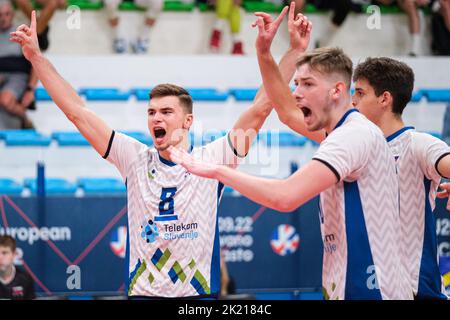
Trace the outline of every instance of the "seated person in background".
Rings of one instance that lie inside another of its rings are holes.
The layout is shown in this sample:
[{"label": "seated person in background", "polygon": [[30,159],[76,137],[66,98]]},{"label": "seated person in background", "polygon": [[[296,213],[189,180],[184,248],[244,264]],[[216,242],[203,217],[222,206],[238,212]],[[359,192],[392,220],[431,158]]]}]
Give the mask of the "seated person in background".
[{"label": "seated person in background", "polygon": [[[42,8],[38,17],[37,24],[37,32],[40,46],[41,50],[45,51],[49,46],[49,42],[48,37],[49,27],[48,25],[54,13],[57,9],[64,9],[66,6],[66,0],[36,0],[37,4],[41,5]],[[29,18],[33,9],[33,4],[31,0],[13,0],[17,6],[23,13],[25,17]]]},{"label": "seated person in background", "polygon": [[373,3],[378,4],[389,5],[396,4],[406,13],[408,17],[408,21],[410,36],[410,40],[408,52],[408,56],[416,56],[420,54],[420,45],[421,41],[420,30],[421,29],[420,22],[419,8],[424,7],[429,5],[431,1],[429,0],[378,0]]},{"label": "seated person in background", "polygon": [[296,4],[296,7],[299,12],[304,10],[304,6],[308,3],[313,4],[317,9],[322,10],[332,10],[333,12],[331,19],[327,24],[324,31],[322,32],[315,45],[317,49],[317,47],[326,47],[330,45],[333,38],[338,30],[343,24],[345,20],[350,12],[357,12],[359,13],[363,11],[362,5],[367,4],[371,0],[295,0]]},{"label": "seated person in background", "polygon": [[[158,14],[162,11],[164,4],[164,0],[135,0],[134,3],[138,6],[146,9],[142,26],[137,39],[131,43],[131,47],[134,53],[141,54],[147,53],[149,45],[149,34],[156,21]],[[119,25],[119,7],[123,0],[104,0],[104,4],[106,8],[110,25],[114,31],[113,49],[115,53],[126,53],[128,50],[128,43]]]},{"label": "seated person in background", "polygon": [[34,89],[37,82],[37,78],[32,71],[31,64],[23,57],[20,45],[9,41],[10,35],[15,29],[13,25],[14,11],[10,2],[6,0],[0,0],[0,129],[13,129],[28,128],[32,127],[32,122],[26,117],[26,110],[34,100]]},{"label": "seated person in background", "polygon": [[215,6],[216,15],[216,19],[210,39],[210,50],[215,53],[219,52],[221,47],[222,35],[227,24],[228,23],[230,27],[232,42],[231,54],[244,55],[243,47],[243,43],[240,37],[241,25],[241,7],[242,0],[211,0],[210,3]]},{"label": "seated person in background", "polygon": [[433,0],[430,6],[432,12],[431,19],[431,24],[432,42],[431,46],[432,50],[435,55],[450,55],[450,0]]},{"label": "seated person in background", "polygon": [[34,281],[27,273],[18,267],[14,266],[14,261],[16,253],[16,241],[10,236],[6,235],[4,236],[0,236],[0,299],[11,299],[16,300],[35,299]]}]

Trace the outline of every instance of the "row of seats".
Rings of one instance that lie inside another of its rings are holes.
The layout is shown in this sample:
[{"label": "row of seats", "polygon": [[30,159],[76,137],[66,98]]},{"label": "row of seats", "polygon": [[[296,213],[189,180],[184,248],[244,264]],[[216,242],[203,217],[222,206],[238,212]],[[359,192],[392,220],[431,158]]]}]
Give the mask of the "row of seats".
[{"label": "row of seats", "polygon": [[[62,178],[45,178],[45,191],[46,195],[75,195],[75,194],[79,188],[84,195],[96,195],[100,194],[117,195],[124,195],[126,191],[126,186],[121,180],[114,178],[101,178],[83,177],[77,179],[75,183]],[[25,189],[28,189],[31,195],[37,195],[37,178],[27,178],[21,183],[9,178],[0,178],[0,195],[4,194],[9,195],[22,195]],[[227,186],[224,190],[224,194],[232,194],[233,190]]]},{"label": "row of seats", "polygon": [[[202,12],[213,11],[214,7],[210,5],[205,1],[199,1],[165,0],[163,9],[164,11],[187,12],[193,11],[197,7]],[[254,12],[261,11],[274,13],[282,11],[283,4],[262,0],[243,0],[242,6],[246,12]],[[68,0],[69,5],[75,5],[84,10],[101,10],[104,6],[103,1],[84,0]],[[144,10],[132,2],[125,1],[120,4],[120,10],[127,11],[141,11]],[[402,12],[400,8],[396,6],[385,6],[381,5],[380,7],[381,13],[388,13],[390,14]],[[317,9],[313,4],[307,4],[304,11],[308,14],[315,13],[322,13],[325,11]],[[367,13],[367,5],[366,4],[363,9]],[[35,7],[40,8],[39,4],[35,2]]]},{"label": "row of seats", "polygon": [[[87,101],[126,101],[133,97],[138,101],[148,101],[151,88],[134,88],[127,90],[121,90],[117,88],[81,88],[77,91],[80,95],[85,97]],[[252,101],[258,90],[257,88],[232,88],[227,91],[223,91],[213,88],[187,88],[194,101],[215,101],[219,102],[228,100],[231,96],[237,101]],[[418,102],[422,99],[426,99],[430,103],[442,102],[450,102],[450,88],[446,89],[423,88],[414,92],[412,99],[413,102]],[[44,88],[36,88],[36,101],[51,101],[51,98]]]},{"label": "row of seats", "polygon": [[[5,145],[10,147],[19,146],[35,146],[48,147],[54,139],[60,147],[69,146],[89,146],[88,141],[78,132],[71,132],[61,131],[55,132],[48,136],[34,130],[0,130],[0,141],[4,141]],[[314,143],[305,137],[289,132],[260,132],[257,137],[257,141],[261,142],[269,147],[275,144],[281,147],[303,147],[308,141]],[[190,139],[194,146],[204,145],[226,135],[227,131],[221,130],[213,130],[205,132],[201,135],[190,132]],[[152,146],[153,144],[151,137],[146,133],[138,131],[123,131],[121,132],[147,145]]]}]

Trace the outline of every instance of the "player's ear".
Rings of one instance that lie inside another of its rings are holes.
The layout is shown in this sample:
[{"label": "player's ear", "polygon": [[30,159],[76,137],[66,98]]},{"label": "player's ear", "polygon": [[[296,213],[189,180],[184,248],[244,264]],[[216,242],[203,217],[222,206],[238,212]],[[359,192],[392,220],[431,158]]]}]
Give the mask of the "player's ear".
[{"label": "player's ear", "polygon": [[339,99],[339,98],[345,91],[346,86],[344,82],[340,81],[338,82],[336,82],[333,89],[331,94],[333,99]]},{"label": "player's ear", "polygon": [[183,125],[183,129],[187,129],[189,130],[193,122],[193,114],[186,114],[185,117]]},{"label": "player's ear", "polygon": [[391,107],[393,103],[393,97],[390,92],[386,91],[385,91],[380,95],[379,99],[380,103],[383,107],[383,109],[386,109],[391,108]]}]

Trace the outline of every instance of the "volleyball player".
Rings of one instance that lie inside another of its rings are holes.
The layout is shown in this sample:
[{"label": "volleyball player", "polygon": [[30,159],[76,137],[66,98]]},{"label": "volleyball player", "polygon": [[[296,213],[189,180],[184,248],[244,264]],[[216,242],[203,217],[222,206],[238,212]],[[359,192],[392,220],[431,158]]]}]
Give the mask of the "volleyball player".
[{"label": "volleyball player", "polygon": [[[168,84],[156,86],[151,92],[148,110],[148,126],[156,149],[151,149],[137,141],[112,129],[85,106],[83,101],[71,87],[57,72],[51,63],[40,53],[36,36],[36,19],[33,11],[31,27],[23,25],[11,34],[12,40],[21,44],[24,55],[33,65],[40,80],[55,103],[86,138],[98,153],[117,167],[127,185],[128,207],[128,228],[127,259],[129,276],[127,290],[128,295],[134,297],[215,297],[219,293],[220,285],[219,238],[217,219],[217,208],[224,187],[220,182],[191,175],[182,167],[170,161],[168,147],[173,145],[181,148],[212,163],[223,164],[235,168],[242,157],[246,155],[253,139],[272,109],[264,92],[259,92],[252,106],[241,115],[228,135],[201,148],[190,148],[188,134],[193,121],[192,100],[187,91],[180,87]],[[308,47],[311,25],[292,13],[289,17],[289,25],[298,28],[291,33],[291,47],[279,63],[287,82],[295,71],[295,58]],[[278,28],[287,11],[287,6],[277,19],[266,26],[268,31]]]}]

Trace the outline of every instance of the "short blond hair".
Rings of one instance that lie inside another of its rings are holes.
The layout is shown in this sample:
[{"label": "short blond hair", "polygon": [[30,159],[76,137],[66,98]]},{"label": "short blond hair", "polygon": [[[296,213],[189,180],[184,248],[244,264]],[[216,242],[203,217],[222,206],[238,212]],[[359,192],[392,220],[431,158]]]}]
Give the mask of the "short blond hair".
[{"label": "short blond hair", "polygon": [[334,74],[340,75],[349,89],[351,85],[352,74],[353,70],[353,64],[351,59],[344,53],[342,49],[338,48],[317,48],[317,49],[304,53],[298,60],[296,65],[298,69],[302,65],[308,64],[311,69],[327,75]]}]

